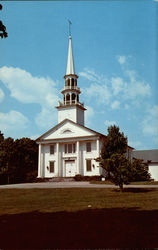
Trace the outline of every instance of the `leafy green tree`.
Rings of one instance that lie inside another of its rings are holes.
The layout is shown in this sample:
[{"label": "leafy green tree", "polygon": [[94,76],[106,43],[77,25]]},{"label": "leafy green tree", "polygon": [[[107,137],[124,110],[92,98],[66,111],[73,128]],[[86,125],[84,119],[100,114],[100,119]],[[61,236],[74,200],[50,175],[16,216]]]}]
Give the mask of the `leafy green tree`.
[{"label": "leafy green tree", "polygon": [[109,127],[108,128],[108,134],[103,143],[102,152],[101,150],[101,155],[103,159],[110,158],[113,154],[117,153],[122,154],[126,153],[127,147],[127,137],[125,137],[123,131],[122,133],[119,131],[119,127],[118,127],[114,125]]},{"label": "leafy green tree", "polygon": [[12,173],[12,169],[10,165],[10,162],[12,157],[14,145],[14,141],[13,139],[9,137],[9,138],[1,140],[0,141],[0,173],[1,177],[0,179],[2,183],[10,183],[10,178]]},{"label": "leafy green tree", "polygon": [[[35,141],[28,138],[23,138],[15,140],[14,145],[14,150],[11,161],[12,168],[14,171],[14,180],[16,183],[21,182],[31,181],[30,179],[29,181],[29,176],[32,176],[33,172],[34,172],[37,171],[38,157],[38,147]],[[37,176],[37,172],[36,172],[36,176]]]},{"label": "leafy green tree", "polygon": [[127,141],[127,137],[123,136],[125,135],[119,131],[119,127],[115,126],[110,126],[108,129],[108,134],[106,138],[104,139],[101,152],[101,155],[99,159],[100,163],[100,166],[104,169],[106,177],[106,178],[111,180],[112,182],[120,187],[121,191],[123,190],[123,184],[128,184],[132,181],[136,181],[149,180],[150,178],[150,174],[148,173],[148,169],[146,165],[140,160],[136,159],[132,160],[127,159],[126,154],[127,148],[128,146]]},{"label": "leafy green tree", "polygon": [[[5,38],[8,37],[8,33],[6,32],[6,28],[1,20],[0,21],[0,36],[1,38]],[[0,3],[0,10],[2,10],[2,6]]]},{"label": "leafy green tree", "polygon": [[35,180],[37,176],[38,154],[38,147],[35,141],[28,138],[24,138],[15,140],[15,141],[11,138],[4,139],[3,135],[0,131],[0,184],[12,183],[29,182]]},{"label": "leafy green tree", "polygon": [[110,126],[108,129],[108,134],[104,141],[103,142],[102,151],[101,149],[100,165],[105,171],[106,177],[111,180],[114,184],[119,185],[119,186],[122,192],[123,188],[123,184],[129,184],[131,176],[131,165],[125,154],[127,149],[127,137],[124,136],[124,133],[120,133],[119,127],[115,126]]},{"label": "leafy green tree", "polygon": [[149,172],[148,173],[148,168],[147,164],[143,163],[143,160],[134,158],[131,164],[132,164],[132,177],[131,181],[143,181],[150,180],[151,178],[151,176]]},{"label": "leafy green tree", "polygon": [[123,190],[123,184],[129,184],[131,179],[131,176],[132,174],[130,161],[127,159],[125,155],[121,155],[120,153],[116,153],[111,155],[111,157],[107,159],[101,159],[100,166],[104,168],[105,171],[108,176],[108,180],[109,178],[114,184],[119,186],[122,192]]}]

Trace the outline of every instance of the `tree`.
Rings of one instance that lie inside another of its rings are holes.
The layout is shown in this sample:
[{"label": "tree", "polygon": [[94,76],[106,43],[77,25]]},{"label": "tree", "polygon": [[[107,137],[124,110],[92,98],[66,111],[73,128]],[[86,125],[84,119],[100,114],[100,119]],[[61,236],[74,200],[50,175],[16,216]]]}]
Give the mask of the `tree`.
[{"label": "tree", "polygon": [[144,164],[142,160],[136,159],[127,159],[126,154],[127,148],[128,146],[127,141],[127,137],[123,136],[125,135],[119,131],[119,127],[115,126],[110,126],[108,129],[108,134],[104,141],[103,142],[102,150],[101,151],[101,155],[99,159],[100,163],[100,165],[105,171],[106,178],[111,180],[114,184],[119,185],[119,186],[122,192],[123,188],[123,184],[128,184],[132,181],[139,181],[150,180],[150,175],[148,172],[148,167]]},{"label": "tree", "polygon": [[[6,28],[1,20],[0,21],[0,36],[1,38],[5,38],[8,37],[8,33],[6,32]],[[0,10],[2,10],[2,6],[0,3]]]},{"label": "tree", "polygon": [[29,182],[35,180],[37,176],[38,154],[38,147],[35,141],[28,138],[24,138],[15,140],[15,141],[11,138],[10,137],[5,139],[4,138],[2,133],[0,131],[0,184],[12,183]]},{"label": "tree", "polygon": [[[14,140],[11,138],[10,137],[6,139],[5,140],[3,136],[3,139],[0,140],[0,176],[1,176],[0,180],[3,184],[8,183],[10,182],[10,178],[11,176],[12,170],[10,166],[10,163],[13,152],[14,144]],[[0,131],[0,136],[2,139],[1,133]]]},{"label": "tree", "polygon": [[33,171],[34,173],[34,179],[37,175],[37,171],[36,173],[38,161],[38,147],[35,141],[28,138],[22,138],[20,139],[15,140],[14,144],[14,148],[10,163],[12,171],[14,171],[14,182],[18,183],[21,182],[31,181],[28,177],[32,175]]},{"label": "tree", "polygon": [[115,126],[110,126],[108,129],[108,134],[103,143],[102,150],[101,149],[100,165],[105,171],[106,177],[112,181],[114,183],[120,187],[121,191],[123,190],[123,184],[129,184],[131,177],[131,165],[129,160],[127,159],[125,154],[127,149],[127,137],[123,136],[125,135],[119,131],[119,127]]},{"label": "tree", "polygon": [[114,125],[109,127],[108,128],[108,134],[103,143],[102,152],[101,150],[101,155],[103,159],[108,158],[110,158],[113,154],[117,153],[122,154],[126,153],[127,147],[127,137],[125,137],[123,131],[122,134],[119,130],[119,127],[118,127]]},{"label": "tree", "polygon": [[107,172],[108,179],[110,179],[114,184],[119,186],[122,192],[123,190],[123,184],[129,184],[131,179],[131,176],[132,174],[130,161],[127,159],[125,155],[122,155],[118,153],[114,154],[110,157],[110,158],[102,160],[101,161],[101,165],[105,170],[106,174]]},{"label": "tree", "polygon": [[135,181],[143,181],[150,180],[151,178],[151,176],[149,172],[148,171],[148,167],[146,163],[143,163],[143,160],[134,158],[132,162],[132,179],[130,180]]}]

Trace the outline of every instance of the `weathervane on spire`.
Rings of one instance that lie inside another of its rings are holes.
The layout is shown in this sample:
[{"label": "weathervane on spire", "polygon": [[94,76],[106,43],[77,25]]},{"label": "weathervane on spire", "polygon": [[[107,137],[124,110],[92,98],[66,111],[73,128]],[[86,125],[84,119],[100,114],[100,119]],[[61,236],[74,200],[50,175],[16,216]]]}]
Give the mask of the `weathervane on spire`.
[{"label": "weathervane on spire", "polygon": [[69,26],[69,36],[71,36],[71,27],[72,23],[68,18]]}]

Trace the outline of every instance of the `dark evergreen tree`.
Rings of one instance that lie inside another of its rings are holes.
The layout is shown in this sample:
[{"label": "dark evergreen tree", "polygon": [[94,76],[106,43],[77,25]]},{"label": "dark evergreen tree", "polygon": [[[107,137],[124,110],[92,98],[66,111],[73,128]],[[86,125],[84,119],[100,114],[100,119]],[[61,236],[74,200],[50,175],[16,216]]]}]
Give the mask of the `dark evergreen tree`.
[{"label": "dark evergreen tree", "polygon": [[4,139],[3,135],[4,134],[0,133],[0,184],[12,183],[29,182],[35,180],[37,176],[38,154],[38,147],[35,141],[28,138],[24,138],[15,140],[15,141],[11,138]]},{"label": "dark evergreen tree", "polygon": [[151,176],[149,172],[148,173],[148,168],[147,164],[143,163],[143,160],[134,158],[132,162],[132,181],[143,181],[150,180],[151,178]]}]

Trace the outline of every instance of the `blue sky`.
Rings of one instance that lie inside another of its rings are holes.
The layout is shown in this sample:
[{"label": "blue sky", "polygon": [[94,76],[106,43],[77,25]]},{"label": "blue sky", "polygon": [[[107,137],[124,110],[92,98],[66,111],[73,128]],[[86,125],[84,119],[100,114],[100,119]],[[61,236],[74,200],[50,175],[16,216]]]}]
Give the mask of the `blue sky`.
[{"label": "blue sky", "polygon": [[0,41],[0,129],[6,137],[20,138],[25,137],[36,138],[57,124],[57,112],[55,108],[62,97],[60,92],[64,85],[64,78],[66,68],[68,48],[68,19],[72,20],[72,40],[76,74],[79,74],[78,85],[82,91],[80,98],[87,108],[85,125],[106,135],[108,126],[116,123],[128,138],[129,144],[137,149],[151,149],[158,148],[158,103],[157,99],[158,89],[158,44],[158,31],[157,27],[158,15],[158,2],[150,0],[128,1],[115,1],[36,1],[13,1],[3,2],[3,9],[0,14],[3,21],[7,28],[8,38]]}]

